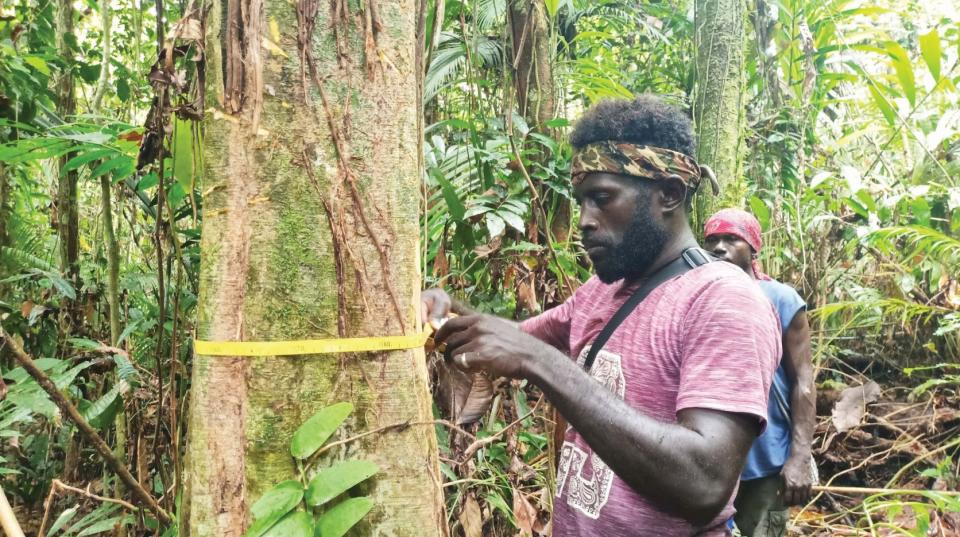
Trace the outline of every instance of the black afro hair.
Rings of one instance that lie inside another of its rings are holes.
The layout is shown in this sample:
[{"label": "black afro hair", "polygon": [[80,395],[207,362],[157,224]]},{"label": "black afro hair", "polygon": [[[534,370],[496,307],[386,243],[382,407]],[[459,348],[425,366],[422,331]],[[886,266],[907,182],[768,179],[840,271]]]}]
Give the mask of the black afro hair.
[{"label": "black afro hair", "polygon": [[696,142],[690,118],[679,108],[665,102],[656,96],[645,94],[630,100],[623,99],[602,101],[589,108],[576,123],[570,136],[570,143],[576,148],[580,148],[588,144],[600,141],[609,140],[654,146],[679,152],[692,156],[696,155]]}]

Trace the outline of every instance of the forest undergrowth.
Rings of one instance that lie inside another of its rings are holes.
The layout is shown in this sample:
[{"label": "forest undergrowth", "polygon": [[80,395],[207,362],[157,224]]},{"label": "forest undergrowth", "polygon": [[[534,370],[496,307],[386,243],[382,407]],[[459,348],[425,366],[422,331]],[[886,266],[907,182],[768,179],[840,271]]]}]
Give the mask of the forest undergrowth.
[{"label": "forest undergrowth", "polygon": [[[18,0],[0,7],[0,325],[8,336],[0,345],[0,483],[27,535],[179,535],[154,511],[136,508],[133,494],[90,440],[18,363],[11,341],[24,349],[164,513],[181,513],[187,415],[200,268],[200,231],[204,213],[202,137],[204,50],[192,3]],[[804,535],[960,536],[960,90],[960,22],[953,2],[828,0],[750,0],[743,42],[746,61],[740,177],[728,179],[765,228],[761,261],[767,273],[795,287],[808,304],[812,323],[818,423],[813,447],[822,486],[809,504],[791,509],[791,531]],[[439,286],[483,311],[521,320],[562,302],[591,272],[579,240],[569,180],[568,127],[586,107],[598,100],[653,93],[690,110],[697,84],[692,3],[678,0],[636,2],[573,0],[513,3],[504,0],[426,1],[424,22],[422,274],[424,287]],[[548,534],[554,487],[554,411],[534,386],[506,379],[495,384],[492,405],[477,422],[459,427],[437,424],[445,503],[451,534],[468,537]],[[439,354],[430,358],[438,420],[452,420]]]}]

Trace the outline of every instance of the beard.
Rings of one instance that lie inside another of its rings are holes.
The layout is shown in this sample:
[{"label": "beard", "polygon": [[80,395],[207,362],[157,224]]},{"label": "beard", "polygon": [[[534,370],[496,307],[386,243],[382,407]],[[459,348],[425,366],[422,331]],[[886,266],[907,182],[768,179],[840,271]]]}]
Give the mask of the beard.
[{"label": "beard", "polygon": [[593,241],[593,243],[605,246],[606,254],[598,259],[592,259],[597,277],[604,283],[609,284],[621,279],[634,279],[646,272],[663,250],[668,238],[668,233],[664,226],[653,219],[648,202],[637,208],[635,215],[624,235],[621,242],[614,244]]}]

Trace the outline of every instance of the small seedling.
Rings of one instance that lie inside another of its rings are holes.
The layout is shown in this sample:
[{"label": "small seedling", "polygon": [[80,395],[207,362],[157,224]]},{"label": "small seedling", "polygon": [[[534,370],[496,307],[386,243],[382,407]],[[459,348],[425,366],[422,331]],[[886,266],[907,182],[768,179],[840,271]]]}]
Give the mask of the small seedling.
[{"label": "small seedling", "polygon": [[[253,522],[244,537],[342,537],[373,508],[374,502],[368,497],[349,498],[333,505],[329,504],[355,486],[379,472],[379,467],[372,462],[364,460],[347,460],[319,470],[309,482],[294,479],[281,482],[266,492],[251,508]],[[292,457],[302,466],[306,460],[307,466],[300,475],[305,476],[313,465],[310,460],[341,425],[353,410],[353,404],[342,402],[323,408],[299,427],[293,436],[290,447]]]}]

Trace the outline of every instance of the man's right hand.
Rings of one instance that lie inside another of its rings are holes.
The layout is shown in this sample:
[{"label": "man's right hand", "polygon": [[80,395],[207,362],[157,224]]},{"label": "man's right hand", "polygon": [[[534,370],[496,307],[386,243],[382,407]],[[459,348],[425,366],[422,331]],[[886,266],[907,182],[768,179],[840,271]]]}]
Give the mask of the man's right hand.
[{"label": "man's right hand", "polygon": [[421,320],[422,324],[430,323],[435,329],[440,327],[441,320],[447,318],[453,309],[453,301],[449,295],[442,289],[436,288],[430,288],[421,292]]}]

